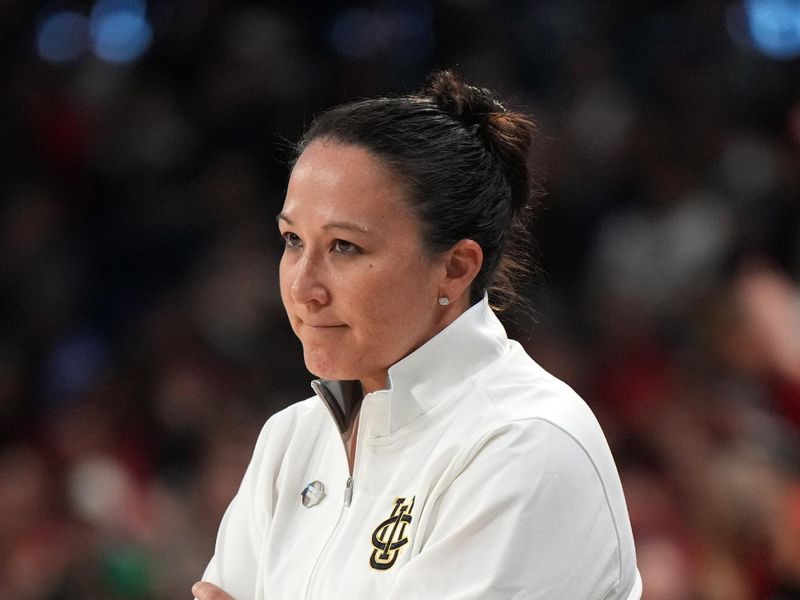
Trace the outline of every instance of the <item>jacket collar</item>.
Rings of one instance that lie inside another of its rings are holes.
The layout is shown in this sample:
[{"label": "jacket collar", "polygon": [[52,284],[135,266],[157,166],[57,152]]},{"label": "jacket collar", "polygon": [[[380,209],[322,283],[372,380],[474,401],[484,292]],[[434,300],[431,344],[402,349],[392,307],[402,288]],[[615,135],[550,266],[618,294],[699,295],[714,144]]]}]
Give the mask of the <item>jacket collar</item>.
[{"label": "jacket collar", "polygon": [[[366,395],[360,423],[369,429],[365,433],[371,438],[386,437],[431,410],[448,397],[448,392],[502,354],[507,346],[508,340],[505,330],[489,305],[487,295],[468,309],[452,323],[416,350],[389,368],[386,389]],[[312,382],[312,387],[329,409],[340,431],[346,430],[361,402],[362,390],[358,381],[335,381],[319,379]]]}]

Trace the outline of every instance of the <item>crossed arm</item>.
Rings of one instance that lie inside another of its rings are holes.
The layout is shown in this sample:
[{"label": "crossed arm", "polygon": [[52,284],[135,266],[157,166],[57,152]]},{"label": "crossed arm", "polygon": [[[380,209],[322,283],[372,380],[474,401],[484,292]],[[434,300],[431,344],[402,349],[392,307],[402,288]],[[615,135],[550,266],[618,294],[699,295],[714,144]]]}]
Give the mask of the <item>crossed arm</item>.
[{"label": "crossed arm", "polygon": [[192,588],[192,592],[197,600],[235,600],[234,598],[212,583],[204,582],[196,582]]}]

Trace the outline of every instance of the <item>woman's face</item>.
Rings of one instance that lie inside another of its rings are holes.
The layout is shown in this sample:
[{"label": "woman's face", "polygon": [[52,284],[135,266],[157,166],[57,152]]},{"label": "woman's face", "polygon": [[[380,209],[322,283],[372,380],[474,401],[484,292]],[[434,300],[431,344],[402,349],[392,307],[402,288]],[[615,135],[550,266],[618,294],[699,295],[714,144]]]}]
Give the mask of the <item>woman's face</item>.
[{"label": "woman's face", "polygon": [[444,310],[438,303],[440,283],[446,271],[443,261],[431,258],[424,250],[420,223],[406,201],[404,188],[393,174],[367,151],[356,146],[314,140],[302,153],[292,171],[283,210],[277,220],[286,245],[280,264],[281,295],[294,332],[302,342],[306,367],[315,375],[329,379],[360,380],[367,391],[384,388],[387,368],[420,346],[444,327]]}]

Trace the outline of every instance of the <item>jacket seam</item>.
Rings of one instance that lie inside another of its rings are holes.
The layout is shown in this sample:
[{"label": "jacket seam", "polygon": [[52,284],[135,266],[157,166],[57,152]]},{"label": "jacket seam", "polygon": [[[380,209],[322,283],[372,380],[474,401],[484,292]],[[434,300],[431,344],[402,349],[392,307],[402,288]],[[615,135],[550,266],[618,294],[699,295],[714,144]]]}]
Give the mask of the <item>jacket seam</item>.
[{"label": "jacket seam", "polygon": [[[622,564],[621,549],[622,543],[617,519],[608,496],[606,484],[594,459],[582,443],[571,433],[561,426],[549,419],[539,416],[523,417],[515,418],[507,416],[499,420],[499,423],[510,423],[530,421],[538,421],[546,423],[561,432],[573,442],[587,458],[603,491],[603,499],[613,524],[616,540],[615,552],[617,561],[617,574],[616,581],[606,592],[602,598],[606,598],[609,592],[620,586],[622,581]],[[493,396],[485,389],[483,379],[476,373],[476,381],[486,399],[494,405]]]}]

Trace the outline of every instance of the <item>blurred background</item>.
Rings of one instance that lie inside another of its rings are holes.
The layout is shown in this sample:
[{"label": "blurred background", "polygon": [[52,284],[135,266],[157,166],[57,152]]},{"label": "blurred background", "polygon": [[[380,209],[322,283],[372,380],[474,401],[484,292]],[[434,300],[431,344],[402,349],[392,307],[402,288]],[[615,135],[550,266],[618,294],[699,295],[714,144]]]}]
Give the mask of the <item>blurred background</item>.
[{"label": "blurred background", "polygon": [[430,69],[454,67],[472,82],[493,88],[539,121],[535,166],[546,195],[530,234],[540,273],[522,287],[535,310],[504,316],[509,329],[540,363],[571,384],[597,413],[615,453],[628,500],[647,600],[791,600],[800,593],[800,0],[661,1],[649,0],[412,0],[257,2],[210,0],[101,0],[41,2],[1,0],[0,9],[0,598],[5,600],[184,599],[210,557],[220,516],[235,491],[262,423],[275,411],[311,394],[300,350],[281,311],[276,277],[280,243],[274,221],[286,185],[288,148],[318,111],[349,98],[416,91]]}]

